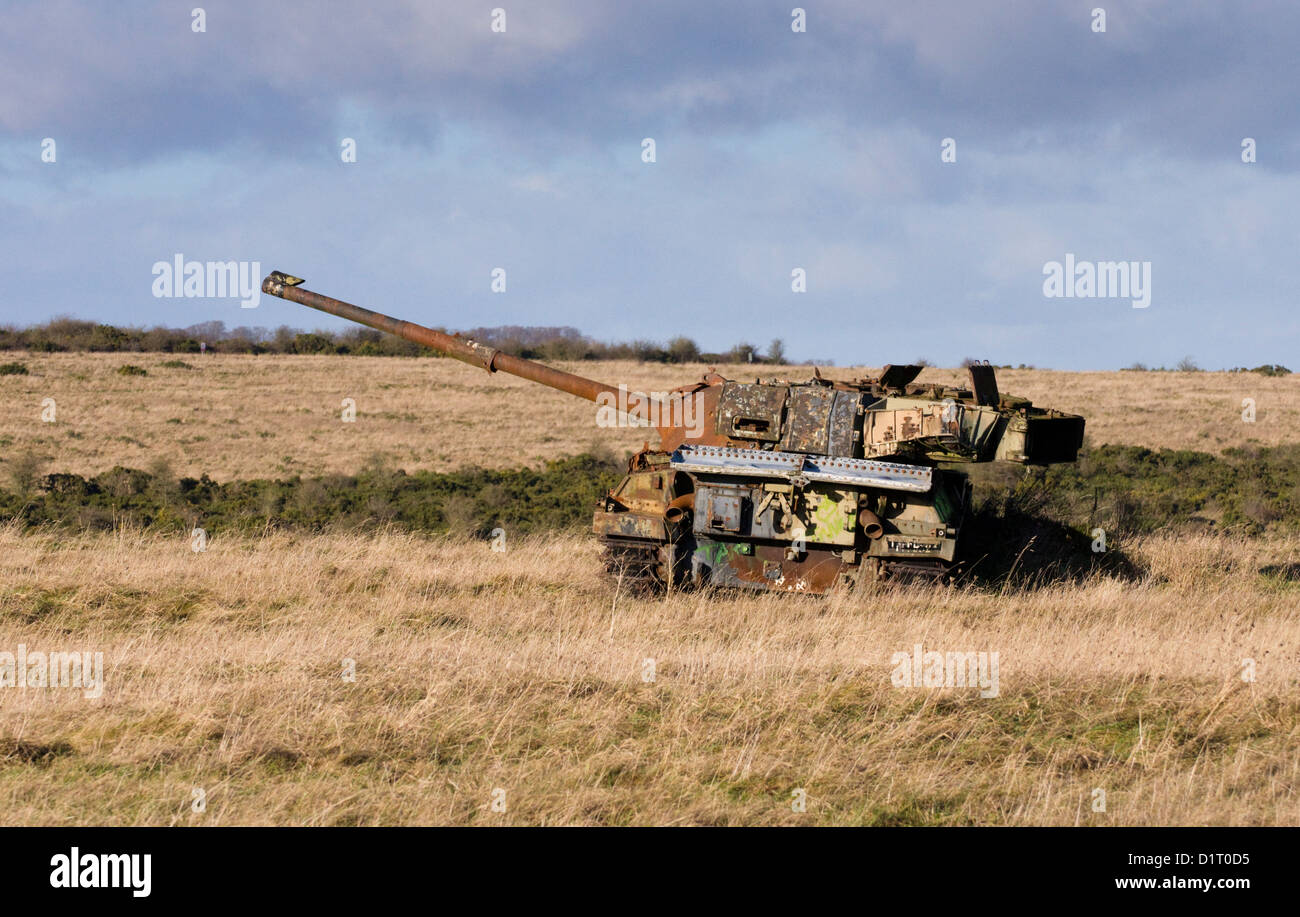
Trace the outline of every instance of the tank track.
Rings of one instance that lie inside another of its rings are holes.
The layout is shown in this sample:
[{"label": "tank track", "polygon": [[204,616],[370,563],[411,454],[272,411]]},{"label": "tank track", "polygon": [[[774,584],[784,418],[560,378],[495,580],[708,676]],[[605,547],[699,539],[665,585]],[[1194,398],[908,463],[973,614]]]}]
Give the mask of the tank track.
[{"label": "tank track", "polygon": [[876,569],[873,575],[870,571],[864,571],[865,578],[877,582],[925,583],[947,584],[957,571],[957,566],[944,561],[908,560],[884,560]]},{"label": "tank track", "polygon": [[[641,594],[663,592],[669,584],[669,559],[672,555],[673,543],[605,535],[601,537],[604,571],[612,583],[627,591]],[[873,568],[863,567],[857,581],[864,583],[891,583],[948,584],[957,570],[957,566],[943,561],[909,560],[886,560]],[[848,578],[843,582],[847,588],[854,588],[854,579]],[[681,581],[680,571],[676,581]]]},{"label": "tank track", "polygon": [[632,592],[656,592],[665,589],[669,582],[667,561],[664,554],[672,546],[668,543],[605,535],[601,538],[605,572],[611,581]]}]

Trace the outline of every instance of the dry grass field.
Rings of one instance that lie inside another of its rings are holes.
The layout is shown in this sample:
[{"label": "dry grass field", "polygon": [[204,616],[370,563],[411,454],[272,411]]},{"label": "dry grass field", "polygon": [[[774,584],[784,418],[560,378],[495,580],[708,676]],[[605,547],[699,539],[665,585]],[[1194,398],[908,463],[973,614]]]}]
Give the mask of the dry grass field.
[{"label": "dry grass field", "polygon": [[[5,824],[1025,824],[1029,825],[1300,824],[1300,581],[1266,571],[1300,570],[1300,538],[1278,531],[1257,539],[1165,533],[1125,544],[1142,575],[1026,588],[909,586],[820,598],[681,593],[632,597],[600,577],[596,544],[580,534],[511,539],[499,554],[487,542],[396,533],[216,535],[202,554],[186,538],[132,530],[94,533],[0,526],[0,810]],[[93,474],[120,465],[226,479],[355,471],[375,452],[407,470],[519,466],[594,448],[635,449],[650,431],[598,429],[585,402],[443,359],[184,356],[191,368],[165,368],[163,354],[12,354],[31,374],[0,376],[0,461],[42,456],[45,470]],[[1218,451],[1237,444],[1294,442],[1300,411],[1300,379],[1214,373],[1080,373],[1003,371],[1002,389],[1087,416],[1090,441]],[[105,674],[100,697],[75,688],[5,686],[4,655],[24,646],[27,652],[102,652]],[[895,686],[894,653],[998,653],[998,689]],[[659,391],[698,377],[704,367],[580,363],[575,372]],[[356,399],[357,423],[340,422],[341,399]],[[1257,400],[1257,423],[1241,422],[1243,397]],[[42,398],[55,399],[57,423],[41,423]],[[928,370],[923,379],[958,379],[956,371]],[[123,363],[141,365],[148,375],[119,375]],[[720,368],[743,379],[750,367]]]},{"label": "dry grass field", "polygon": [[[917,587],[816,599],[685,594],[632,599],[598,578],[594,545],[577,536],[526,541],[494,554],[485,543],[391,534],[216,540],[200,555],[183,539],[124,533],[73,537],[0,530],[0,650],[104,652],[104,689],[96,700],[73,688],[0,688],[0,808],[7,824],[1057,824],[1063,825],[1294,824],[1300,821],[1300,586],[1261,578],[1261,566],[1300,561],[1300,540],[1146,539],[1133,549],[1151,570],[1138,585],[1105,579],[1003,595]],[[977,688],[912,689],[893,685],[891,655],[918,645],[942,652],[998,652],[998,696],[982,698]],[[1255,660],[1255,682],[1242,681],[1243,659]],[[193,811],[194,789],[205,792],[206,810]],[[806,812],[794,811],[795,790],[806,793]],[[355,682],[343,678],[345,659],[355,660]]]},{"label": "dry grass field", "polygon": [[[119,464],[146,470],[161,458],[179,475],[209,474],[216,479],[355,472],[368,456],[380,452],[397,468],[448,471],[468,466],[513,467],[603,447],[622,455],[654,436],[652,430],[599,428],[591,404],[501,373],[493,376],[450,359],[373,357],[188,355],[181,359],[193,369],[164,368],[162,364],[176,358],[163,354],[16,354],[3,357],[27,364],[30,375],[0,376],[0,458],[32,453],[60,472],[95,474]],[[1000,388],[1048,406],[1086,415],[1089,441],[1218,452],[1227,447],[1293,441],[1300,426],[1300,376],[1268,378],[1253,374],[1156,372],[1078,373],[1027,370],[999,372]],[[562,368],[635,390],[664,391],[698,379],[707,367],[625,363],[578,363]],[[921,376],[922,382],[963,379],[961,371],[931,369]],[[753,378],[755,366],[718,367],[729,378]],[[778,374],[789,379],[808,379],[811,367],[782,367]],[[56,423],[41,423],[42,399],[55,399]],[[343,399],[356,401],[356,423],[341,422]],[[1242,399],[1256,400],[1256,422],[1242,422]],[[836,367],[825,374],[848,379],[870,371]],[[146,369],[148,376],[120,375],[117,368],[129,363]]]}]

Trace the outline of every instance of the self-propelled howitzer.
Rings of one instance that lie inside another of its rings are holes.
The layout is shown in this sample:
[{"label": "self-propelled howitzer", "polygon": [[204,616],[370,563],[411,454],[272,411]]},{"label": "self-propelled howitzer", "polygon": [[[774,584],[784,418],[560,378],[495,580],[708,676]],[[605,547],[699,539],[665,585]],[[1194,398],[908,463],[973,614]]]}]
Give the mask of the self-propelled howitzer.
[{"label": "self-propelled howitzer", "polygon": [[302,280],[274,271],[263,281],[264,292],[402,337],[490,372],[506,372],[597,403],[599,409],[657,428],[661,443],[631,456],[627,473],[594,510],[593,529],[605,546],[607,569],[629,587],[718,586],[817,593],[860,580],[905,576],[946,577],[962,556],[961,531],[970,506],[970,483],[954,464],[995,461],[1037,464],[1075,461],[1082,442],[1084,418],[1033,406],[1028,400],[999,392],[993,366],[970,365],[968,388],[916,383],[919,365],[887,365],[879,376],[839,382],[815,376],[804,383],[770,378],[741,383],[710,371],[699,381],[653,398],[507,354],[488,346],[317,294],[300,286]]}]

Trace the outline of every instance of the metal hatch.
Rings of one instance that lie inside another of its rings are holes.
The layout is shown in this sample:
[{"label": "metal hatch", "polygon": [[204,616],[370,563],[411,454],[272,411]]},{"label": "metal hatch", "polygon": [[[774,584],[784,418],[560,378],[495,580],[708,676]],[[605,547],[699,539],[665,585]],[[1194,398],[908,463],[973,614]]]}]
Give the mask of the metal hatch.
[{"label": "metal hatch", "polygon": [[717,409],[717,433],[735,438],[775,442],[780,439],[782,430],[782,417],[789,390],[788,386],[725,382]]}]

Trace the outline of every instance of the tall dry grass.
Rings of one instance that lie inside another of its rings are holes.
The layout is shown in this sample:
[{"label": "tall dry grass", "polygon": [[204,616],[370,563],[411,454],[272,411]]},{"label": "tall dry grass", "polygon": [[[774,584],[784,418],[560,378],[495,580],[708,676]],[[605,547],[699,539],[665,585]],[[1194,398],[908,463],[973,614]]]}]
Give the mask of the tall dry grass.
[{"label": "tall dry grass", "polygon": [[[44,456],[49,470],[95,475],[117,464],[146,469],[161,459],[182,475],[210,474],[220,480],[293,474],[353,473],[371,453],[382,453],[397,467],[446,471],[470,465],[516,467],[595,448],[621,453],[637,449],[654,431],[597,428],[593,405],[503,374],[490,375],[452,360],[309,356],[185,355],[190,370],[162,367],[175,357],[164,354],[15,354],[4,358],[26,363],[31,375],[0,376],[0,457]],[[1265,378],[1254,374],[1000,371],[1001,388],[1051,407],[1084,414],[1091,441],[1218,452],[1230,446],[1285,443],[1300,424],[1300,377]],[[697,380],[707,367],[625,363],[577,363],[563,368],[635,390],[661,391]],[[812,368],[734,366],[718,368],[731,378],[749,379],[760,373],[800,380],[810,377]],[[963,374],[954,370],[926,370],[921,381],[959,381]],[[55,399],[57,423],[41,423],[42,398]],[[341,422],[344,398],[356,401],[357,422]],[[115,371],[126,362],[146,368],[148,376],[122,376]],[[1256,422],[1242,422],[1242,399],[1256,400]],[[869,370],[842,368],[825,371],[834,378],[852,378]]]},{"label": "tall dry grass", "polygon": [[[0,530],[0,650],[102,650],[108,670],[103,698],[91,701],[75,690],[0,688],[0,810],[6,823],[219,824],[1294,824],[1300,821],[1300,646],[1299,583],[1259,571],[1300,562],[1300,539],[1148,538],[1129,547],[1148,572],[1138,584],[1107,579],[1006,592],[914,587],[813,598],[679,593],[658,598],[623,596],[598,576],[595,545],[580,536],[511,541],[503,554],[482,543],[393,534],[216,539],[199,555],[185,541],[123,531],[110,535],[22,534]],[[999,652],[999,695],[982,699],[976,689],[899,688],[891,684],[891,656],[920,642],[927,650]],[[206,812],[191,811],[195,787],[206,792]],[[1256,660],[1255,682],[1240,678],[1246,658]],[[348,657],[357,663],[354,684],[341,677]],[[806,791],[806,812],[791,807],[797,789]],[[492,811],[495,790],[504,790],[505,812]],[[1105,791],[1106,811],[1092,810],[1097,789]]]}]

